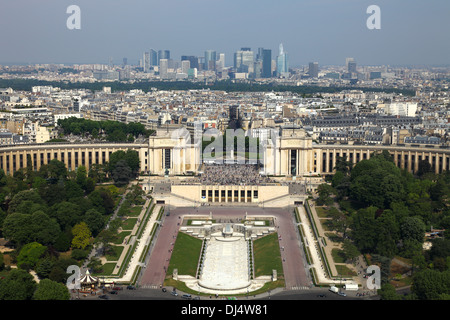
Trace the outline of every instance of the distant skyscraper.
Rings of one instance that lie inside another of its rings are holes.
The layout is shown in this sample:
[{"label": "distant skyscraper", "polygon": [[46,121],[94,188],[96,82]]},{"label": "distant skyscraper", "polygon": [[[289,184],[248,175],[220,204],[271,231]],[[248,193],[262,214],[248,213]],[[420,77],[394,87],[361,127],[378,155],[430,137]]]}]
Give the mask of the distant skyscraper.
[{"label": "distant skyscraper", "polygon": [[150,66],[157,66],[158,64],[158,55],[156,50],[151,49],[150,52]]},{"label": "distant skyscraper", "polygon": [[204,66],[205,70],[216,70],[216,51],[211,50],[207,50],[206,52],[205,50],[205,59]]},{"label": "distant skyscraper", "polygon": [[159,50],[158,53],[158,63],[159,61],[159,64],[161,59],[165,59],[169,60],[170,58],[170,50]]},{"label": "distant skyscraper", "polygon": [[150,54],[149,52],[145,52],[143,58],[143,70],[145,73],[149,72],[150,66]]},{"label": "distant skyscraper", "polygon": [[357,72],[356,67],[357,66],[356,62],[354,58],[346,58],[346,66],[347,72],[351,73],[355,73]]},{"label": "distant skyscraper", "polygon": [[277,75],[287,77],[289,73],[289,66],[288,57],[287,53],[284,52],[284,49],[282,44],[280,44],[279,49],[279,55],[277,58]]},{"label": "distant skyscraper", "polygon": [[225,55],[224,53],[220,53],[219,55],[219,59],[217,60],[216,67],[218,71],[222,71],[225,67]]},{"label": "distant skyscraper", "polygon": [[127,59],[125,56],[123,59],[122,67],[125,67],[127,64]]},{"label": "distant skyscraper", "polygon": [[190,61],[188,60],[185,60],[181,61],[181,69],[182,73],[188,74],[190,67]]},{"label": "distant skyscraper", "polygon": [[261,76],[264,78],[268,78],[272,77],[272,63],[271,50],[269,49],[262,49],[261,47],[262,63],[262,71]]},{"label": "distant skyscraper", "polygon": [[242,48],[241,50],[236,52],[234,56],[234,66],[237,72],[252,73],[254,72],[254,55],[250,48]]},{"label": "distant skyscraper", "polygon": [[184,55],[182,56],[181,57],[181,61],[188,60],[190,63],[190,68],[194,68],[199,69],[199,58],[195,56],[188,56]]},{"label": "distant skyscraper", "polygon": [[308,71],[309,77],[314,78],[318,78],[318,73],[319,69],[318,62],[310,62],[309,65],[309,69]]},{"label": "distant skyscraper", "polygon": [[159,66],[159,70],[160,78],[163,79],[167,79],[168,77],[168,59],[160,59],[159,61],[160,65]]}]

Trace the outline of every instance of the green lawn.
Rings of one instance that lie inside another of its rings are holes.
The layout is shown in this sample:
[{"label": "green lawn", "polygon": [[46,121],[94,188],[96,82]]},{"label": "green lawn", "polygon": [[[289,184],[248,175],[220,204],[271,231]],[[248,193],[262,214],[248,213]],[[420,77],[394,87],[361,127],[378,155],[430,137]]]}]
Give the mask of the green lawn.
[{"label": "green lawn", "polygon": [[327,218],[328,216],[328,212],[325,208],[321,207],[317,207],[315,208],[317,213],[317,214],[319,218]]},{"label": "green lawn", "polygon": [[117,261],[120,257],[124,248],[123,246],[111,246],[112,252],[112,253],[106,255],[106,259],[109,261]]},{"label": "green lawn", "polygon": [[339,275],[346,276],[356,276],[357,274],[352,270],[347,267],[348,266],[342,265],[335,265],[336,267],[336,269]]},{"label": "green lawn", "polygon": [[178,269],[178,275],[187,275],[196,276],[197,267],[200,255],[201,254],[202,240],[188,235],[182,232],[179,232],[174,246],[171,259],[168,268],[167,275],[171,276],[174,269]]},{"label": "green lawn", "polygon": [[127,215],[131,217],[135,217],[139,216],[140,212],[141,214],[142,208],[144,206],[134,206],[136,207],[132,207],[127,211],[129,211]]},{"label": "green lawn", "polygon": [[103,271],[100,273],[96,273],[95,276],[107,276],[111,275],[114,270],[116,263],[114,262],[110,262],[112,263],[105,263],[103,266]]},{"label": "green lawn", "polygon": [[114,241],[112,242],[115,244],[122,244],[124,240],[125,237],[131,234],[132,231],[123,231],[121,232],[117,235],[117,239]]},{"label": "green lawn", "polygon": [[125,230],[132,230],[134,226],[137,222],[137,218],[130,218],[126,220],[122,223],[122,229]]},{"label": "green lawn", "polygon": [[343,253],[343,251],[339,249],[332,249],[332,256],[335,263],[345,263],[345,259]]},{"label": "green lawn", "polygon": [[276,270],[278,276],[282,276],[283,272],[280,249],[279,250],[278,233],[273,233],[268,235],[254,241],[253,243],[255,270],[255,277],[266,275],[272,275],[272,270]]}]

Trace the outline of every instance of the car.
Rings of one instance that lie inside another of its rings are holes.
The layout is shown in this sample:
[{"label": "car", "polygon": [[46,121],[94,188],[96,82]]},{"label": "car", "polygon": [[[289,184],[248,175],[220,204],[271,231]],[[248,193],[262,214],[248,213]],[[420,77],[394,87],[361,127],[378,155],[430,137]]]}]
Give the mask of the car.
[{"label": "car", "polygon": [[113,288],[112,289],[112,290],[117,291],[123,290],[122,289],[122,287],[115,287]]},{"label": "car", "polygon": [[345,297],[346,295],[346,293],[340,292],[338,292],[338,295],[343,296]]},{"label": "car", "polygon": [[108,300],[109,298],[109,296],[105,295],[104,295],[97,296],[101,299],[103,299]]},{"label": "car", "polygon": [[197,296],[192,299],[194,300],[200,300],[200,298],[201,297]]},{"label": "car", "polygon": [[320,297],[323,298],[327,296],[324,294],[321,294],[317,295],[317,297]]},{"label": "car", "polygon": [[111,294],[118,294],[118,292],[114,290],[109,293]]},{"label": "car", "polygon": [[172,291],[171,294],[171,295],[176,296],[178,296],[178,293],[176,291]]},{"label": "car", "polygon": [[128,288],[126,289],[131,290],[136,290],[136,287],[130,285],[126,287]]},{"label": "car", "polygon": [[162,289],[162,292],[167,292],[167,290],[164,286]]},{"label": "car", "polygon": [[187,299],[192,299],[192,296],[189,294],[184,294],[183,293],[182,298]]}]

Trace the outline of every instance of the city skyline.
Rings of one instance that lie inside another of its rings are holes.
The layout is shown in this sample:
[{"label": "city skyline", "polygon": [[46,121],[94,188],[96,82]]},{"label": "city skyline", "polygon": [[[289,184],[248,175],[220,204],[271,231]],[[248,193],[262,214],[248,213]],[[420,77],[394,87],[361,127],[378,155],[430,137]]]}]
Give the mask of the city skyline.
[{"label": "city skyline", "polygon": [[[199,0],[189,4],[176,0],[157,3],[146,3],[139,0],[107,2],[102,0],[91,3],[82,0],[77,3],[81,10],[81,30],[69,30],[66,26],[66,21],[70,15],[65,11],[72,3],[64,0],[55,4],[50,1],[35,3],[28,0],[23,0],[4,4],[0,14],[0,27],[6,31],[0,56],[0,64],[29,64],[40,63],[79,64],[108,63],[111,56],[117,66],[125,56],[130,64],[136,64],[149,49],[169,49],[174,59],[179,60],[182,55],[202,56],[207,49],[226,54],[225,66],[233,65],[233,54],[243,47],[251,48],[255,52],[260,46],[272,50],[272,59],[276,59],[277,48],[281,42],[288,53],[291,67],[306,66],[312,61],[317,61],[321,65],[343,65],[346,57],[355,57],[359,66],[368,65],[449,65],[450,47],[449,22],[444,15],[450,8],[450,4],[435,0],[425,3],[414,1],[392,3],[382,0],[376,2],[381,10],[381,30],[369,30],[365,24],[370,15],[365,11],[373,2],[348,0],[336,2],[327,0],[315,1],[297,1],[285,0],[275,4],[268,1],[249,1],[242,3],[236,1],[218,2],[213,6],[207,6],[205,1]],[[273,15],[275,11],[283,14]]]}]

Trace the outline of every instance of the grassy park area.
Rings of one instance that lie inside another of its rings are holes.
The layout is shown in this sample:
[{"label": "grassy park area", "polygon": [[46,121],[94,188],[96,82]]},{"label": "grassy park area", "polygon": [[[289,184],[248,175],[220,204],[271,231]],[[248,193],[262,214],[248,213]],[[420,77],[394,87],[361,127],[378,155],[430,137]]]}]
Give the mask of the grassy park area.
[{"label": "grassy park area", "polygon": [[254,241],[253,244],[254,255],[255,271],[255,277],[272,274],[272,270],[276,270],[278,277],[283,276],[283,270],[278,240],[278,233],[273,233],[268,235]]},{"label": "grassy park area", "polygon": [[197,267],[199,259],[202,246],[202,240],[188,235],[182,232],[179,232],[175,243],[171,259],[168,268],[167,275],[172,275],[174,269],[178,269],[178,274],[196,276]]}]

